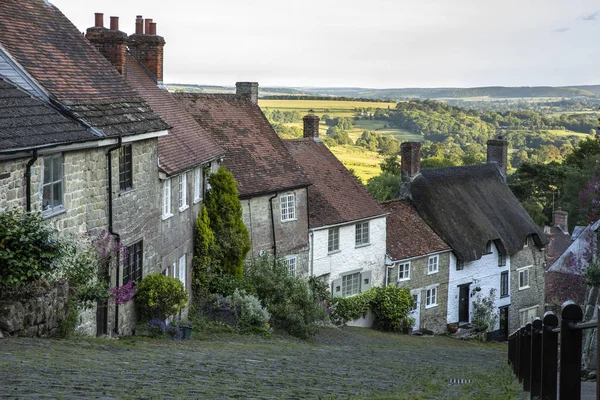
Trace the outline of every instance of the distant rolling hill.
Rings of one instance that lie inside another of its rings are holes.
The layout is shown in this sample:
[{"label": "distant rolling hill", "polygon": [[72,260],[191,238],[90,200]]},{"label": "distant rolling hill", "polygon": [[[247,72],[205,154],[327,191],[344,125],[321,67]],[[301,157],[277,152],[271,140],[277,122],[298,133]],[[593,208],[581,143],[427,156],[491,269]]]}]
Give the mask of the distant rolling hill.
[{"label": "distant rolling hill", "polygon": [[[355,98],[400,100],[405,99],[485,99],[489,100],[500,99],[539,98],[587,98],[600,97],[600,85],[586,85],[582,86],[554,87],[547,86],[527,87],[503,87],[451,88],[408,88],[386,89],[298,87],[287,88],[283,87],[259,87],[260,96],[276,96],[280,95],[305,96],[326,96]],[[235,92],[235,87],[181,84],[168,84],[169,90],[176,91],[182,90],[190,92],[207,93],[231,93]]]}]

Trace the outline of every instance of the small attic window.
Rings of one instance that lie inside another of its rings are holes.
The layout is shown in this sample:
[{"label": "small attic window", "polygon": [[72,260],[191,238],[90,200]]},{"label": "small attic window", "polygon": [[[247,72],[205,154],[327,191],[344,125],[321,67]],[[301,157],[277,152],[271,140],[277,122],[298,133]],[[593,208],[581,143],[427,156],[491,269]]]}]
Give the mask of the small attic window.
[{"label": "small attic window", "polygon": [[460,259],[457,259],[456,268],[457,272],[459,270],[463,270],[464,268],[464,261]]},{"label": "small attic window", "polygon": [[486,244],[485,250],[485,254],[489,254],[492,253],[492,242],[490,241],[489,240]]},{"label": "small attic window", "polygon": [[525,240],[524,245],[523,247],[526,248],[533,244],[533,241],[531,235],[528,235]]}]

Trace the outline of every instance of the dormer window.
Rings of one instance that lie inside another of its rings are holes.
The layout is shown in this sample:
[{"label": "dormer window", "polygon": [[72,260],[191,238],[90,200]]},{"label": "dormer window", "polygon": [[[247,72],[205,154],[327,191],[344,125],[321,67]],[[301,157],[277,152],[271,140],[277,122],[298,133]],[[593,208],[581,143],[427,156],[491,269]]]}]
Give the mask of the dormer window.
[{"label": "dormer window", "polygon": [[533,240],[531,236],[532,235],[528,235],[525,240],[524,245],[523,247],[526,248],[533,244]]},{"label": "dormer window", "polygon": [[464,268],[464,261],[460,259],[457,259],[456,268],[457,272],[459,270],[463,270]]},{"label": "dormer window", "polygon": [[492,242],[490,241],[489,240],[486,244],[485,250],[485,254],[489,254],[492,253]]},{"label": "dormer window", "polygon": [[506,255],[499,251],[498,254],[498,266],[501,267],[506,266]]}]

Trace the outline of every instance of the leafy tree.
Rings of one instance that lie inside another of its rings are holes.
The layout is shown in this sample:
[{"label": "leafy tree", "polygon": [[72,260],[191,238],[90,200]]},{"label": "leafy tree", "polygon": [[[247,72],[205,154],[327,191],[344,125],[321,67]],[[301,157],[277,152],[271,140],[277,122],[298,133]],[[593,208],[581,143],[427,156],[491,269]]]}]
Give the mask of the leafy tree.
[{"label": "leafy tree", "polygon": [[210,222],[210,226],[214,235],[215,242],[211,258],[214,266],[219,272],[241,277],[243,273],[243,262],[250,248],[249,234],[242,220],[242,207],[238,195],[237,184],[232,174],[221,166],[218,171],[209,177],[209,183],[211,187],[206,196],[205,204]]},{"label": "leafy tree", "polygon": [[383,173],[387,172],[393,175],[401,176],[401,161],[399,155],[393,155],[395,156],[386,157],[382,163],[380,163],[380,167]]},{"label": "leafy tree", "polygon": [[565,165],[581,168],[583,168],[585,163],[590,157],[594,157],[600,161],[600,141],[593,138],[588,138],[584,140],[579,142],[577,147],[573,151],[572,153],[567,156],[564,162]]},{"label": "leafy tree", "polygon": [[379,175],[369,179],[365,187],[370,194],[378,201],[390,200],[396,197],[399,191],[402,180],[400,175],[396,175],[388,172],[384,172]]},{"label": "leafy tree", "polygon": [[212,252],[215,245],[215,238],[211,227],[210,220],[206,206],[203,204],[197,218],[195,230],[194,245],[194,256],[192,262],[193,275],[192,282],[195,295],[205,292],[207,288],[209,277],[209,269],[212,263]]},{"label": "leafy tree", "polygon": [[386,155],[390,155],[397,154],[400,149],[400,142],[392,136],[381,136],[378,141],[378,149],[381,154]]}]

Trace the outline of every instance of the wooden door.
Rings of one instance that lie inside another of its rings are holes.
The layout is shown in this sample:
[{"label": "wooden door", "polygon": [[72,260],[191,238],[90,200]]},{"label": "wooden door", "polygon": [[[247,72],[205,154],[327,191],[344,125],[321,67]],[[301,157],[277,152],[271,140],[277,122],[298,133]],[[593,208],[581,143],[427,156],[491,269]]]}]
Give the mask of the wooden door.
[{"label": "wooden door", "polygon": [[469,322],[469,305],[470,301],[469,296],[470,288],[470,284],[467,284],[459,286],[459,322]]}]

